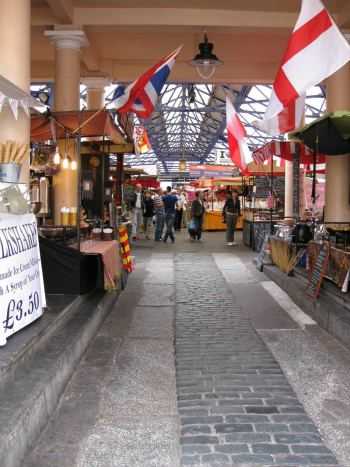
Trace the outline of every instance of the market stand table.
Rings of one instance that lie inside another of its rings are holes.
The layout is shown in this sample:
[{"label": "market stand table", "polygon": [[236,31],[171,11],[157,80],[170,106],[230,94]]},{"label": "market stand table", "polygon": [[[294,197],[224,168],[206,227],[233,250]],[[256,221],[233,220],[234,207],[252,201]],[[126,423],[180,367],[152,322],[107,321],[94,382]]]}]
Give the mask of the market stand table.
[{"label": "market stand table", "polygon": [[[325,277],[335,283],[344,292],[348,292],[348,285],[350,266],[350,252],[336,248],[331,246],[330,249],[328,265]],[[320,252],[321,246],[319,243],[312,241],[308,245],[308,254],[309,270],[313,271],[313,266],[315,263]]]},{"label": "market stand table", "polygon": [[122,269],[122,265],[120,255],[119,243],[116,240],[108,241],[88,240],[81,243],[80,247],[80,251],[87,254],[97,254],[101,255],[104,271],[104,286],[105,290],[113,290],[117,288],[118,281],[120,278]]}]

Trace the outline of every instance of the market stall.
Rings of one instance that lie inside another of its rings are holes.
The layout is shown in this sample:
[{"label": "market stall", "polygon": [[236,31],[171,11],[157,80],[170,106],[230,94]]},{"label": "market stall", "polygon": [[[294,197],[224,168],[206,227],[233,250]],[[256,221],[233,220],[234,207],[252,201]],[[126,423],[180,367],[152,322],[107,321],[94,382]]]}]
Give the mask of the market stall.
[{"label": "market stall", "polygon": [[[115,206],[113,202],[113,186],[109,172],[109,153],[122,152],[129,143],[109,112],[104,110],[97,112],[56,112],[49,115],[33,117],[31,123],[31,136],[34,150],[42,153],[46,150],[48,156],[45,163],[45,170],[53,169],[51,190],[56,201],[51,207],[52,215],[41,223],[39,230],[43,238],[43,269],[49,269],[49,265],[56,260],[59,265],[56,277],[53,271],[48,272],[47,286],[50,293],[85,293],[95,288],[114,289],[119,288],[123,271],[117,227],[118,225]],[[57,202],[57,194],[55,190],[68,174],[68,170],[77,170],[75,193],[72,197],[76,201],[74,206],[60,206]],[[75,153],[71,159],[68,155],[68,146]],[[62,279],[62,275],[73,278],[69,283]],[[70,166],[64,165],[68,158]],[[74,169],[72,161],[77,161]],[[60,178],[55,182],[55,176]]]}]

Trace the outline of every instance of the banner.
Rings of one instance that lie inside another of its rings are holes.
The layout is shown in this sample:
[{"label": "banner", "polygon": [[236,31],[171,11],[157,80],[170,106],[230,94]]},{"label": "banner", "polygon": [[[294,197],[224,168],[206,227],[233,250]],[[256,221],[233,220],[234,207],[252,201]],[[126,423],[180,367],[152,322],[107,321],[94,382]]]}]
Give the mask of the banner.
[{"label": "banner", "polygon": [[135,151],[138,155],[146,153],[151,150],[151,146],[149,142],[148,136],[145,128],[141,126],[135,126],[134,129],[134,139]]},{"label": "banner", "polygon": [[0,219],[0,333],[0,345],[5,345],[8,337],[31,323],[40,317],[46,304],[39,246],[36,217],[32,214],[19,215],[9,214],[1,214]]},{"label": "banner", "polygon": [[217,165],[193,164],[189,164],[189,171],[190,175],[198,177],[212,178],[229,177],[233,176],[234,169],[233,165]]}]

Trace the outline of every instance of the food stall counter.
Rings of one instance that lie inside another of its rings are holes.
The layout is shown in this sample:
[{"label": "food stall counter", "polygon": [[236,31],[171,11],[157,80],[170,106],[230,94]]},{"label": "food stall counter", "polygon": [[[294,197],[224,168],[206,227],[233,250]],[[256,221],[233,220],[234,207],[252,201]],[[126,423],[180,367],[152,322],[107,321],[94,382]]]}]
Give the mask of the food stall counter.
[{"label": "food stall counter", "polygon": [[[222,231],[226,230],[226,225],[223,221],[222,211],[216,210],[212,211],[206,211],[204,218],[203,225],[203,230],[208,231]],[[239,230],[243,228],[243,218],[244,217],[240,216],[237,221],[236,229]]]}]

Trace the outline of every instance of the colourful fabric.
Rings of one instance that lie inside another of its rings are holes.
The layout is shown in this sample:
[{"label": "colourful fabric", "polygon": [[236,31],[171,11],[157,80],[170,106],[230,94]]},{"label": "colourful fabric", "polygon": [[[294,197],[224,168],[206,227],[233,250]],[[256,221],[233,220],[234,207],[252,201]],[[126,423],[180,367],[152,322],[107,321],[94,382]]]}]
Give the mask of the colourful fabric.
[{"label": "colourful fabric", "polygon": [[252,161],[251,154],[248,145],[246,141],[246,132],[244,127],[239,118],[229,97],[227,95],[226,100],[226,110],[227,128],[228,142],[230,151],[230,155],[233,162],[241,171],[243,174],[246,169],[248,163]]},{"label": "colourful fabric", "polygon": [[149,118],[153,111],[163,86],[167,79],[175,62],[175,60],[182,47],[180,47],[167,56],[147,71],[127,87],[122,85],[118,86],[115,91],[113,97],[113,102],[118,112],[135,112],[138,117],[145,118]]},{"label": "colourful fabric", "polygon": [[81,251],[85,253],[92,253],[101,255],[104,268],[104,279],[105,289],[108,290],[116,289],[117,285],[118,274],[120,274],[121,270],[121,261],[119,251],[119,245],[117,241],[89,241],[81,242]]}]

